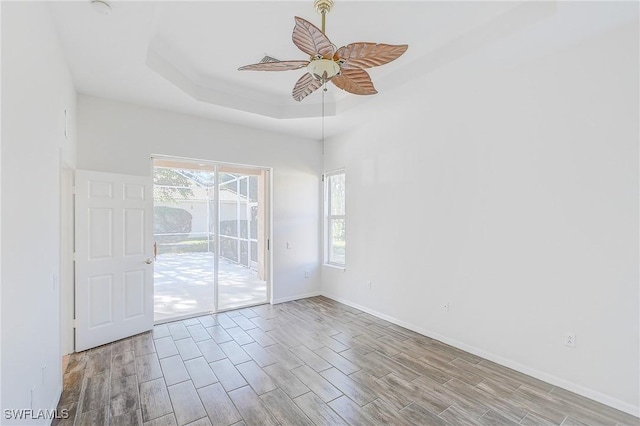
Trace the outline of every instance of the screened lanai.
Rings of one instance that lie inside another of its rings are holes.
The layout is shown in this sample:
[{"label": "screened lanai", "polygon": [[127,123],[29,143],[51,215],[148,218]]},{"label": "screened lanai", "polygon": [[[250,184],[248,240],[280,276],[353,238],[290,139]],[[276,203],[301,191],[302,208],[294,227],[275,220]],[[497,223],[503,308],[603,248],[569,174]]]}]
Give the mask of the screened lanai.
[{"label": "screened lanai", "polygon": [[[216,310],[216,273],[218,286],[218,310],[267,302],[266,281],[262,246],[264,242],[264,213],[262,189],[265,183],[264,174],[219,168],[216,175],[215,166],[208,170],[159,166],[154,166],[154,238],[155,242],[154,299],[155,320],[159,321]],[[220,182],[216,186],[216,176]]]}]

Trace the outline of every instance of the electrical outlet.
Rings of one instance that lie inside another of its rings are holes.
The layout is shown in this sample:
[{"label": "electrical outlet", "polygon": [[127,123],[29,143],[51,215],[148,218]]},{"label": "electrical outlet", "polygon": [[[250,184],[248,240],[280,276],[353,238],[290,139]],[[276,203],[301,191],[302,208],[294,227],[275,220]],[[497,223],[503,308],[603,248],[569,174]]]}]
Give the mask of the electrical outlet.
[{"label": "electrical outlet", "polygon": [[576,337],[575,333],[567,332],[566,334],[565,332],[564,342],[565,346],[576,348]]},{"label": "electrical outlet", "polygon": [[367,282],[367,286],[370,291],[372,288],[372,281],[370,280],[368,281]]},{"label": "electrical outlet", "polygon": [[449,302],[445,302],[442,306],[443,311],[445,312],[449,312]]},{"label": "electrical outlet", "polygon": [[292,249],[292,243],[288,242],[286,244],[286,249],[288,250]]},{"label": "electrical outlet", "polygon": [[311,271],[307,270],[305,270],[304,275],[305,278],[310,278],[311,274]]}]

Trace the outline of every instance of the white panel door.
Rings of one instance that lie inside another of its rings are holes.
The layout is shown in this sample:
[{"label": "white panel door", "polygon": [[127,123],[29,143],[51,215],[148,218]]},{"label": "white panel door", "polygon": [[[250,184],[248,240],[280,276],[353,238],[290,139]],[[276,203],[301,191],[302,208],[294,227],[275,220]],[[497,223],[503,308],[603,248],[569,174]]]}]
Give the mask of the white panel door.
[{"label": "white panel door", "polygon": [[87,349],[153,329],[153,199],[151,178],[90,171],[78,170],[76,174],[76,301],[76,352]]}]

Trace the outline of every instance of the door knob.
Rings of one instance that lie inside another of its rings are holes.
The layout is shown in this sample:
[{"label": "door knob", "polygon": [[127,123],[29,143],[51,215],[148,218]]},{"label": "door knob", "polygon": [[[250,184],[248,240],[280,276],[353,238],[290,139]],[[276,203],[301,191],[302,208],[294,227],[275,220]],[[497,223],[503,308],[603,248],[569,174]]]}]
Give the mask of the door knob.
[{"label": "door knob", "polygon": [[153,262],[153,260],[152,259],[148,259],[144,262],[147,264],[152,264]]}]

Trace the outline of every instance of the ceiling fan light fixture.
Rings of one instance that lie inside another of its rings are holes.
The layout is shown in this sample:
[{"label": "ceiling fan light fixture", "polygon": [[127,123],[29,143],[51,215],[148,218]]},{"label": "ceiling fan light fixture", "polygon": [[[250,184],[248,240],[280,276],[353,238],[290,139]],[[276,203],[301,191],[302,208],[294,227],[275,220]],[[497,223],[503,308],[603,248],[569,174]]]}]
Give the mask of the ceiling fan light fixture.
[{"label": "ceiling fan light fixture", "polygon": [[332,60],[328,59],[318,59],[310,62],[307,67],[307,71],[313,76],[319,79],[323,79],[323,75],[326,81],[327,81],[339,74],[340,70],[339,64]]},{"label": "ceiling fan light fixture", "polygon": [[278,71],[295,70],[307,67],[307,73],[303,74],[295,84],[292,93],[294,100],[300,101],[324,85],[323,94],[326,90],[326,81],[330,81],[340,89],[353,94],[362,95],[372,95],[378,93],[373,84],[369,75],[365,69],[386,64],[400,57],[408,49],[407,45],[395,45],[367,42],[351,43],[338,49],[325,34],[325,16],[333,5],[333,0],[315,0],[314,4],[317,11],[322,14],[322,25],[321,29],[304,19],[296,16],[292,39],[293,43],[308,56],[309,60],[270,61],[242,66],[237,70],[270,71]]}]

